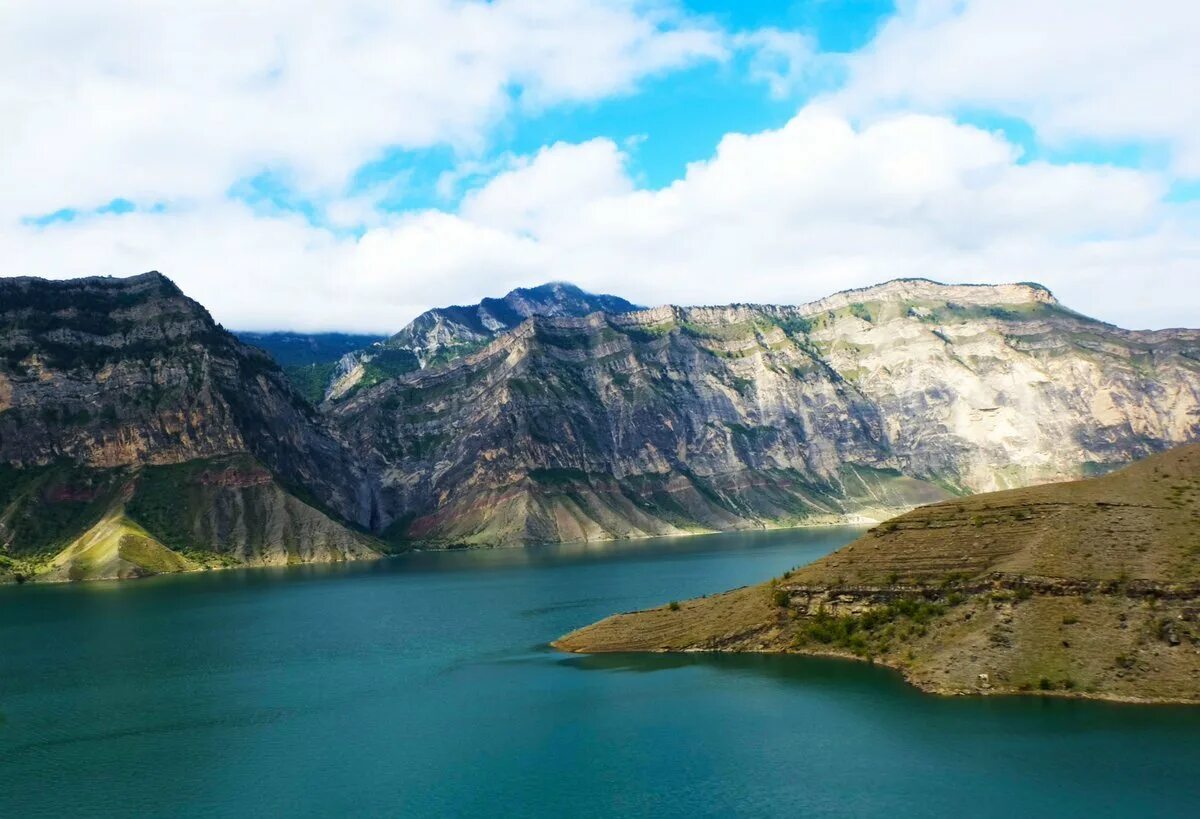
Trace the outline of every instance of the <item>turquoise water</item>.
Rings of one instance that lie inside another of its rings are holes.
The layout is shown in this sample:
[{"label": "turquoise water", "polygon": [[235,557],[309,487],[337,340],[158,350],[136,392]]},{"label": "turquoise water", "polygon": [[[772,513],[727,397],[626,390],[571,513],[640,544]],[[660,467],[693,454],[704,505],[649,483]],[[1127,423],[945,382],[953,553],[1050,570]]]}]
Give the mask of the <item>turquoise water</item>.
[{"label": "turquoise water", "polygon": [[920,694],[883,669],[841,661],[783,657],[567,656],[548,650],[546,641],[604,615],[759,581],[839,547],[852,536],[849,529],[731,535],[601,546],[418,555],[356,566],[225,572],[135,582],[0,588],[0,816],[124,815],[587,816],[791,815],[796,816],[1196,816],[1200,797],[1200,710],[1022,698],[944,699]]}]

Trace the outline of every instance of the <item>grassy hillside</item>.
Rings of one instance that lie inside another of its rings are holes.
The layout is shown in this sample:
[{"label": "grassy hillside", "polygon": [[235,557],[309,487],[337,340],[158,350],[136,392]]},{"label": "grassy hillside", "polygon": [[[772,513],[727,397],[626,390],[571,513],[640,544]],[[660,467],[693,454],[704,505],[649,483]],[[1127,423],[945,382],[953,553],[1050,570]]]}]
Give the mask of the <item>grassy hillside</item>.
[{"label": "grassy hillside", "polygon": [[1041,692],[1143,701],[1200,701],[1200,445],[1175,449],[1102,477],[962,498],[922,507],[882,524],[838,552],[767,583],[719,595],[612,617],[561,638],[555,646],[577,652],[702,650],[792,652],[853,656],[893,665],[920,688],[941,693]]}]

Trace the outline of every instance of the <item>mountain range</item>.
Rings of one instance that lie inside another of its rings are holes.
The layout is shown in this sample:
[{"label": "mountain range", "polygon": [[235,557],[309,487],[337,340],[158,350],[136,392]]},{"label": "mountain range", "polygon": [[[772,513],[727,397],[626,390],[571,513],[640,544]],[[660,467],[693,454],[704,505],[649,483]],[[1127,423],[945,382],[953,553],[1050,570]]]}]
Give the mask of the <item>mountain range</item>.
[{"label": "mountain range", "polygon": [[430,310],[388,339],[229,333],[161,274],[120,279],[0,279],[0,573],[23,577],[119,576],[198,566],[346,559],[414,546],[501,545],[882,519],[914,506],[966,494],[1097,474],[1200,436],[1200,330],[1128,331],[1073,313],[1038,285],[966,286],[903,279],[797,306],[641,307],[561,283],[521,290],[471,306]]},{"label": "mountain range", "polygon": [[955,495],[1071,478],[1112,468],[1200,435],[1200,333],[1190,330],[1130,332],[1075,314],[1037,285],[947,286],[925,281],[897,281],[799,306],[661,307],[630,312],[531,317],[478,350],[440,366],[400,374],[324,407],[360,463],[377,476],[381,522],[390,537],[435,544],[488,544],[628,537],[887,517],[897,510]]}]

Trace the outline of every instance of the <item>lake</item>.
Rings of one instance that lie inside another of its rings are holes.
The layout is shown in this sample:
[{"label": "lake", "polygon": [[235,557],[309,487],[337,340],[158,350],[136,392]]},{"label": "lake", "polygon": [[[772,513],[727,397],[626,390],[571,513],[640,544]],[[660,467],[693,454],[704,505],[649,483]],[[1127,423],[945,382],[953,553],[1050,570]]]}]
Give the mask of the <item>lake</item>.
[{"label": "lake", "polygon": [[603,616],[761,581],[836,549],[857,534],[853,529],[784,531],[496,551],[421,553],[360,565],[214,572],[119,583],[0,588],[0,816],[604,816],[786,815],[799,816],[1195,816],[1200,802],[1200,708],[1135,706],[1031,698],[941,698],[919,693],[886,669],[845,661],[795,657],[634,655],[570,656],[548,649],[547,641]]}]

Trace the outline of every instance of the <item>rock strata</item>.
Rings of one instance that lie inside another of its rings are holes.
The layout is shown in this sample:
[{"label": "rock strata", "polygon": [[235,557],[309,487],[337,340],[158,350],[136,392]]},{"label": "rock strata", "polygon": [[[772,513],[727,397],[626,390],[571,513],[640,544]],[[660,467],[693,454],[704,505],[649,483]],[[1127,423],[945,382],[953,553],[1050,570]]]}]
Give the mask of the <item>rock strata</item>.
[{"label": "rock strata", "polygon": [[883,524],[841,550],[761,585],[645,611],[617,615],[562,637],[554,645],[573,652],[668,651],[735,651],[828,654],[861,658],[894,666],[917,687],[936,693],[1036,693],[1148,702],[1200,702],[1200,557],[1195,536],[1200,519],[1200,446],[1190,445],[1155,456],[1104,477],[987,494],[922,507]]},{"label": "rock strata", "polygon": [[505,544],[634,536],[883,518],[918,504],[947,497],[1091,475],[1200,437],[1200,333],[1192,330],[1132,332],[1089,319],[1063,308],[1048,291],[1035,285],[955,286],[905,279],[799,306],[661,307],[630,312],[529,318],[478,350],[440,365],[386,379],[328,409],[361,461],[379,476],[380,523],[392,536],[423,543]]},{"label": "rock strata", "polygon": [[[37,576],[60,551],[72,549],[74,571],[56,565],[54,579],[123,576],[140,571],[173,571],[199,564],[169,557],[172,549],[231,554],[243,562],[273,562],[280,549],[297,559],[326,559],[330,554],[374,554],[368,540],[343,528],[339,520],[369,528],[376,508],[371,481],[326,419],[303,399],[267,354],[239,342],[161,274],[151,273],[126,279],[96,278],[62,281],[21,278],[0,279],[0,559],[0,574]],[[181,484],[180,495],[162,500],[184,514],[199,514],[192,502],[202,496],[219,505],[204,512],[222,517],[205,535],[167,545],[141,532],[145,522],[127,520],[122,505],[137,497],[147,469],[194,463],[217,464],[270,489],[272,501],[246,505],[241,495],[220,511],[221,492],[205,494]],[[294,531],[306,531],[320,542],[313,546],[288,546]],[[338,546],[331,552],[320,546],[335,529]],[[83,546],[79,540],[98,525],[97,534]]]}]

